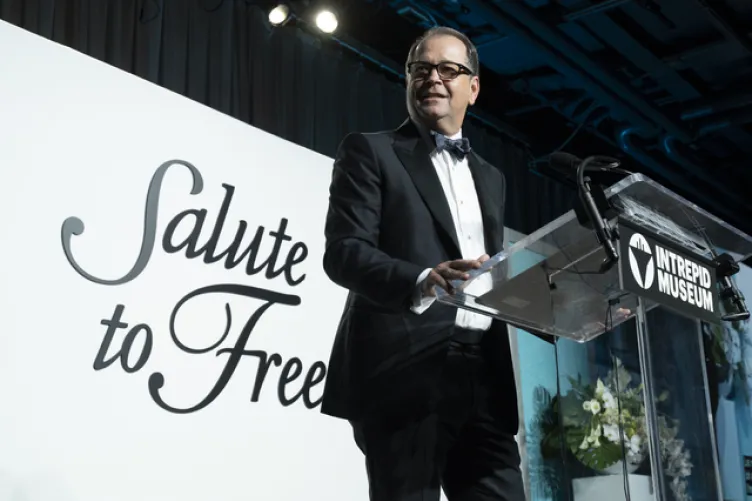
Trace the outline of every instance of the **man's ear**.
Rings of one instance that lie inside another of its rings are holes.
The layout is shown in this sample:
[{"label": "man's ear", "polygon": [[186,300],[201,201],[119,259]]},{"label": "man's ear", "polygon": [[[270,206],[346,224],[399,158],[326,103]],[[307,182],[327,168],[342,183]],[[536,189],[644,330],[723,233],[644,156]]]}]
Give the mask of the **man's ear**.
[{"label": "man's ear", "polygon": [[469,103],[471,106],[475,104],[480,91],[480,82],[478,76],[472,76],[470,84],[471,84],[471,93]]}]

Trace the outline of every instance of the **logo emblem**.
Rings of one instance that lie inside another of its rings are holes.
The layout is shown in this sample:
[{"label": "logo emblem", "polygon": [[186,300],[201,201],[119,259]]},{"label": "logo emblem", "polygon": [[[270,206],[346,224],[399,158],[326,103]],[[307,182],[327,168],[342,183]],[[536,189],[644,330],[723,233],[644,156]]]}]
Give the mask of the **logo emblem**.
[{"label": "logo emblem", "polygon": [[655,269],[654,258],[651,248],[643,234],[635,233],[631,237],[629,243],[629,263],[632,274],[637,284],[644,289],[648,289],[652,286],[655,276]]}]

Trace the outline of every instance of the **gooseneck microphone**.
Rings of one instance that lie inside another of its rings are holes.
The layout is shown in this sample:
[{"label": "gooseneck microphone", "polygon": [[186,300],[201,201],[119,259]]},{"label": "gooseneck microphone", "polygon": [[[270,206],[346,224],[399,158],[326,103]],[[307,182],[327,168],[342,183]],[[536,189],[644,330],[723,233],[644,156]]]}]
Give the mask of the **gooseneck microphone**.
[{"label": "gooseneck microphone", "polygon": [[571,154],[564,152],[555,152],[549,156],[549,163],[554,170],[576,172],[576,185],[579,198],[583,208],[593,226],[597,240],[603,247],[606,257],[601,265],[600,272],[606,272],[618,262],[619,255],[614,242],[617,237],[616,232],[612,229],[599,210],[593,195],[593,187],[590,178],[585,176],[585,172],[610,172],[626,174],[632,174],[619,168],[620,162],[614,158],[603,156],[590,156],[583,160]]}]

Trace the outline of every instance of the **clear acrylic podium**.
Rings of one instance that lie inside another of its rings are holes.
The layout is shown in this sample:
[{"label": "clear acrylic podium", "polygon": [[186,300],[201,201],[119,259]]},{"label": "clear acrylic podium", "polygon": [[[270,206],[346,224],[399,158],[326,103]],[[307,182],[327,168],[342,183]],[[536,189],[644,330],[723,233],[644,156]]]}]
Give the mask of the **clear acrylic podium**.
[{"label": "clear acrylic podium", "polygon": [[[480,269],[472,271],[468,281],[454,283],[457,292],[451,295],[437,289],[437,301],[491,316],[533,333],[566,338],[583,342],[593,339],[637,314],[639,297],[622,291],[618,265],[605,273],[598,272],[606,254],[591,230],[580,224],[573,209],[488,260]],[[752,255],[752,236],[747,235],[641,174],[633,174],[604,191],[615,209],[612,224],[618,216],[662,235],[695,254],[711,257],[712,251],[723,250],[738,262]],[[531,250],[546,258],[522,273],[510,278],[504,265],[516,252]],[[478,287],[485,274],[491,275],[490,287]]]},{"label": "clear acrylic podium", "polygon": [[[554,340],[561,338],[586,343],[630,320],[635,320],[644,402],[653,495],[656,501],[668,500],[666,483],[661,466],[659,433],[650,339],[646,319],[647,311],[662,305],[647,295],[625,291],[622,262],[628,258],[620,252],[619,263],[604,272],[600,269],[606,255],[593,230],[580,223],[574,209],[488,259],[481,268],[470,273],[470,280],[454,283],[455,293],[451,295],[437,288],[436,293],[438,302],[490,316],[531,333]],[[619,227],[622,222],[661,237],[666,244],[711,263],[718,254],[727,253],[736,263],[752,256],[752,237],[735,228],[643,175],[633,174],[606,189],[604,193],[612,208],[604,215],[611,225]],[[531,251],[542,259],[512,276],[506,267],[515,253]],[[712,322],[721,323],[719,307]]]}]

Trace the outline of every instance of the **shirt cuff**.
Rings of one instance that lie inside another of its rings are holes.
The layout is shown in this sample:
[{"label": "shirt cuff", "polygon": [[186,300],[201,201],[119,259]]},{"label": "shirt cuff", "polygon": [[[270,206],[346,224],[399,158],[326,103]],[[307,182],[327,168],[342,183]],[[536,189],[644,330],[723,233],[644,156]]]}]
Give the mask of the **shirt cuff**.
[{"label": "shirt cuff", "polygon": [[434,296],[427,296],[423,294],[424,283],[431,271],[429,267],[421,273],[416,281],[416,286],[413,293],[411,311],[416,314],[420,315],[432,305],[437,298]]}]

